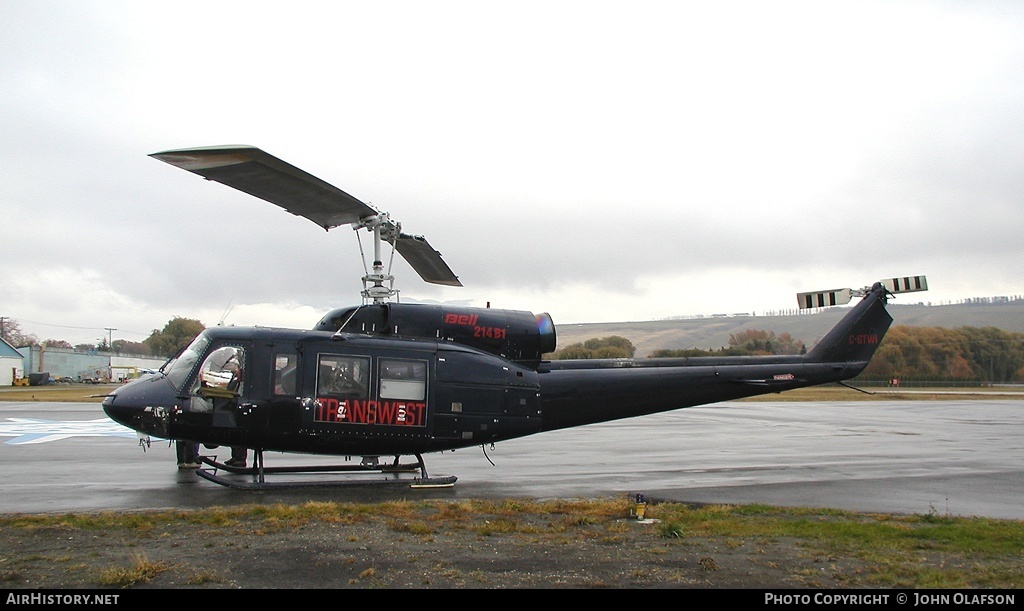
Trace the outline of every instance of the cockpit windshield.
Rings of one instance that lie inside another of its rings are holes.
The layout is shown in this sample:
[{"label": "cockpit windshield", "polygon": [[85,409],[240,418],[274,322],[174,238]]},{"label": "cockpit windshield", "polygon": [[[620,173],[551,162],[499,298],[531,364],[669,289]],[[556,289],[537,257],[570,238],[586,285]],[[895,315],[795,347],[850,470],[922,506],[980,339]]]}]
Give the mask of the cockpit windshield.
[{"label": "cockpit windshield", "polygon": [[211,340],[205,333],[201,333],[174,359],[164,366],[163,370],[166,374],[168,380],[180,393],[189,374],[192,370],[200,356],[206,349]]}]

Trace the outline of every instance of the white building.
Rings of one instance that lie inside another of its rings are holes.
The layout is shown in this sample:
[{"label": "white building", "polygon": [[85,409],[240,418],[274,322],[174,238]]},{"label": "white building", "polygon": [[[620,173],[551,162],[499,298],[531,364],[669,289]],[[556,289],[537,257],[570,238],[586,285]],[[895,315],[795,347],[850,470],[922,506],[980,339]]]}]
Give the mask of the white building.
[{"label": "white building", "polygon": [[0,386],[11,386],[15,378],[20,378],[24,377],[23,363],[23,356],[17,349],[6,341],[0,338]]}]

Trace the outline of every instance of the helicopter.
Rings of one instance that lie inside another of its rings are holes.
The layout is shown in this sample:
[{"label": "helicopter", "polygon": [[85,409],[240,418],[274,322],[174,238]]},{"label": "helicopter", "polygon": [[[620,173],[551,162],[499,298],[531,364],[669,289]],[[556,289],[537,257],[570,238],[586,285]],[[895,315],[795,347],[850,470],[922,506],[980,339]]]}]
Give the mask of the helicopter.
[{"label": "helicopter", "polygon": [[[925,276],[888,277],[862,289],[835,289],[797,294],[800,309],[846,305],[859,296],[859,300],[814,347],[802,355],[556,360],[544,358],[556,350],[556,328],[548,313],[395,301],[394,275],[383,264],[385,247],[400,255],[426,283],[463,286],[439,253],[422,237],[406,233],[390,215],[258,148],[243,144],[162,151],[151,157],[270,202],[329,231],[346,225],[372,235],[372,265],[365,265],[361,304],[332,310],[310,329],[217,326],[206,329],[158,371],[117,388],[101,404],[109,418],[137,432],[145,447],[153,437],[201,444],[207,448],[242,447],[253,450],[253,466],[235,466],[204,455],[197,474],[220,485],[250,489],[318,485],[398,485],[414,487],[451,487],[457,477],[429,475],[422,455],[495,443],[545,432],[829,383],[842,383],[858,375],[867,365],[892,322],[885,303],[896,294],[928,290]],[[345,465],[267,466],[264,452],[345,457]],[[325,481],[270,481],[277,473],[343,473]]]}]

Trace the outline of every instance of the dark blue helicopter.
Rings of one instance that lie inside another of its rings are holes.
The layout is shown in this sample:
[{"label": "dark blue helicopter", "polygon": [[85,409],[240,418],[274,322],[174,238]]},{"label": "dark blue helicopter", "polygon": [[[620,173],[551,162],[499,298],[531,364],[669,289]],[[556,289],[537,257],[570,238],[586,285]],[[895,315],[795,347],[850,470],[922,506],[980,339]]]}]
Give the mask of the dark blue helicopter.
[{"label": "dark blue helicopter", "polygon": [[[208,328],[158,372],[120,387],[103,400],[107,416],[147,437],[253,449],[253,467],[232,467],[207,456],[198,474],[217,483],[246,489],[293,485],[265,479],[271,473],[325,471],[374,476],[332,480],[322,485],[398,484],[416,486],[451,486],[457,478],[429,476],[422,454],[494,443],[538,433],[845,380],[857,376],[866,366],[893,320],[884,307],[893,294],[927,289],[924,276],[890,278],[860,290],[842,289],[797,295],[802,308],[841,305],[862,298],[826,336],[804,355],[643,359],[544,360],[556,347],[555,327],[549,315],[521,311],[391,302],[393,278],[382,264],[382,246],[389,243],[427,283],[462,286],[443,259],[422,237],[405,234],[392,218],[331,185],[254,147],[227,146],[156,152],[153,157],[274,203],[327,229],[347,224],[374,234],[373,270],[364,277],[363,304],[330,312],[311,330],[219,327]],[[361,457],[358,464],[293,467],[266,467],[264,451]],[[251,480],[221,476],[221,471],[251,475]],[[401,463],[402,457],[415,457],[415,462]]]}]

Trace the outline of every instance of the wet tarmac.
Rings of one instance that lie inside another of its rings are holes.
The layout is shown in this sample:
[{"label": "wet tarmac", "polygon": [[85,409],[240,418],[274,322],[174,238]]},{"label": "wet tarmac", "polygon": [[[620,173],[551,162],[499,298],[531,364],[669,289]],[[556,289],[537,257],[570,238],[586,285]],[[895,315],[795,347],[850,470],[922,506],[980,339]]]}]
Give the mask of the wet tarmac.
[{"label": "wet tarmac", "polygon": [[[548,433],[486,447],[424,456],[431,476],[454,475],[459,479],[453,488],[431,489],[351,487],[248,491],[223,487],[176,468],[174,447],[157,439],[146,449],[133,433],[107,419],[97,403],[0,403],[0,514],[227,506],[246,503],[299,503],[309,501],[367,501],[428,498],[587,498],[642,494],[650,501],[826,507],[856,511],[1024,519],[1024,400],[950,400],[946,401],[799,402],[728,403]],[[345,459],[266,453],[267,466],[338,463]],[[227,447],[207,452],[227,458]]]}]

